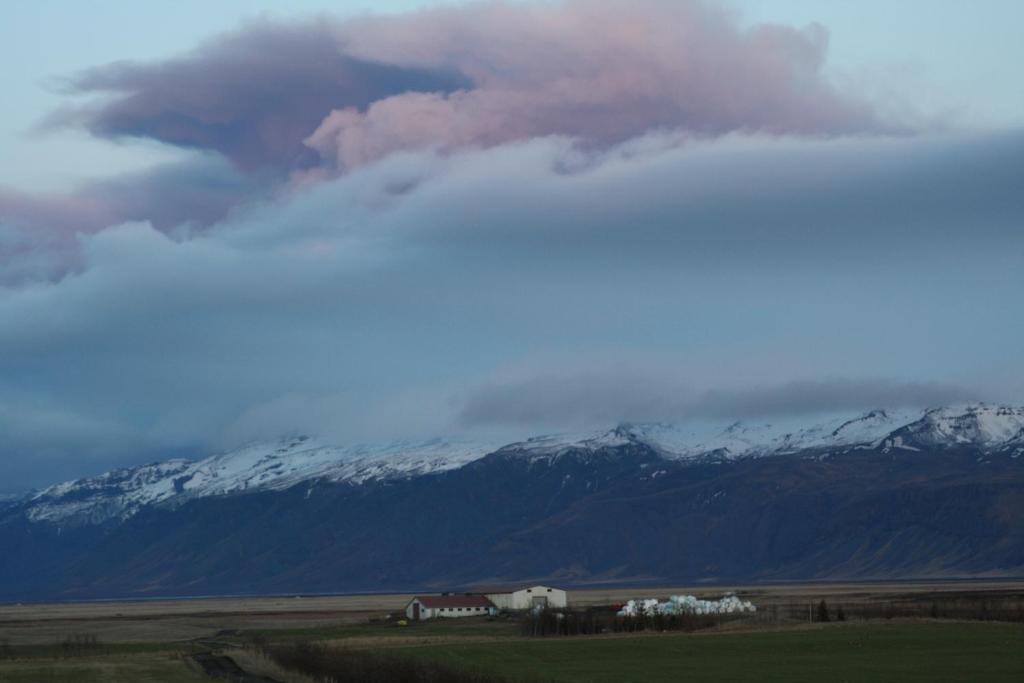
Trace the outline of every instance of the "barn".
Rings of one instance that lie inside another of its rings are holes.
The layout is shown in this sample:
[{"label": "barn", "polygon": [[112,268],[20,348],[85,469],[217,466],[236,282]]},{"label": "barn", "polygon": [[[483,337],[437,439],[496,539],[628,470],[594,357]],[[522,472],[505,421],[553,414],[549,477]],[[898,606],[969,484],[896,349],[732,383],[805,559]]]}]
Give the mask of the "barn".
[{"label": "barn", "polygon": [[512,610],[524,610],[538,608],[562,609],[567,607],[567,592],[561,589],[540,585],[530,586],[485,592],[486,597],[499,609]]},{"label": "barn", "polygon": [[478,594],[455,594],[448,593],[437,596],[416,596],[407,605],[405,611],[407,618],[418,621],[435,618],[451,618],[492,615],[497,612],[495,606],[486,596]]}]

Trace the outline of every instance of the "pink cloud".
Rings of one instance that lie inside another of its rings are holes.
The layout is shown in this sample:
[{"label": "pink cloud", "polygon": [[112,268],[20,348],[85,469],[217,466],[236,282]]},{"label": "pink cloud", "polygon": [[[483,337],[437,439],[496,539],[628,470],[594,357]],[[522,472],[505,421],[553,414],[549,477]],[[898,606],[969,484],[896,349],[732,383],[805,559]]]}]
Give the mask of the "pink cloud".
[{"label": "pink cloud", "polygon": [[0,187],[0,283],[57,277],[74,268],[78,260],[78,236],[98,232],[110,226],[132,221],[147,221],[160,231],[169,232],[204,228],[224,218],[234,206],[261,196],[268,191],[263,184],[238,173],[226,162],[214,158],[155,167],[143,172],[93,181],[67,193],[30,193]]},{"label": "pink cloud", "polygon": [[464,73],[475,85],[451,92],[405,92],[377,100],[364,109],[349,107],[333,110],[306,142],[341,170],[361,165],[401,149],[432,147],[447,150],[470,146],[491,146],[527,138],[552,135],[570,136],[590,145],[612,145],[654,130],[678,130],[704,136],[740,131],[773,134],[824,135],[893,131],[867,103],[836,91],[822,73],[828,41],[826,29],[815,24],[802,29],[767,24],[743,30],[733,15],[718,7],[698,2],[572,0],[551,4],[484,3],[428,10],[403,16],[369,17],[339,25],[338,37],[345,50],[359,58],[402,66]]},{"label": "pink cloud", "polygon": [[0,192],[0,265],[14,253],[60,243],[62,251],[73,250],[74,235],[128,220],[148,221],[163,231],[214,224],[240,204],[287,195],[403,150],[484,148],[549,136],[569,137],[582,149],[602,150],[658,132],[665,141],[741,133],[816,137],[894,132],[897,128],[879,116],[871,104],[834,87],[823,72],[828,43],[827,30],[815,24],[802,29],[772,25],[743,28],[734,14],[711,2],[654,0],[565,0],[561,2],[478,2],[397,15],[372,15],[344,21],[255,22],[205,42],[182,56],[149,63],[119,62],[86,70],[67,81],[68,93],[99,99],[54,114],[46,125],[79,125],[104,138],[142,137],[206,152],[198,161],[129,178],[94,181],[66,197],[32,197]]}]

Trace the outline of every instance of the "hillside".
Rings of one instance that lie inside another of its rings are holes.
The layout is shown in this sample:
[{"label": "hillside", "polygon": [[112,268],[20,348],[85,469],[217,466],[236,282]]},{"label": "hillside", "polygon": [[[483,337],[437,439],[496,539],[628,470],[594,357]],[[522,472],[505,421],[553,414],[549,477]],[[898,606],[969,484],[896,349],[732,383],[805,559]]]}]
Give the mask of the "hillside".
[{"label": "hillside", "polygon": [[563,583],[996,576],[1024,573],[1024,409],[970,404],[911,414],[882,410],[795,427],[789,424],[735,424],[703,430],[675,425],[634,425],[588,435],[540,438],[499,447],[450,441],[339,449],[303,439],[250,447],[197,462],[172,461],[61,484],[0,508],[0,596],[6,599],[399,590],[539,578]]}]

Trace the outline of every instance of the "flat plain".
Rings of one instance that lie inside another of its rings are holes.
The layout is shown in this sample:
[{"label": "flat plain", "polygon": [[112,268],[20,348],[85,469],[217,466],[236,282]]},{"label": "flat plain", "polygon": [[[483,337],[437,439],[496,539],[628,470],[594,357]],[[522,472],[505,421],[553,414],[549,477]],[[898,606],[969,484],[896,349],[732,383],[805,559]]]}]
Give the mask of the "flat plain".
[{"label": "flat plain", "polygon": [[415,655],[458,666],[490,671],[516,679],[606,683],[641,680],[650,683],[677,681],[881,681],[1012,681],[1024,678],[1024,627],[1019,625],[966,623],[862,623],[827,624],[816,628],[753,632],[682,634],[650,634],[639,637],[547,639],[501,643],[430,646],[417,651]]},{"label": "flat plain", "polygon": [[[540,638],[524,636],[518,619],[463,619],[399,625],[399,614],[410,594],[135,601],[0,606],[0,681],[200,681],[206,678],[190,656],[202,652],[228,653],[248,668],[272,670],[271,679],[289,683],[306,679],[275,668],[254,653],[253,644],[306,642],[346,648],[380,651],[506,676],[509,680],[542,681],[799,680],[1024,680],[1024,624],[983,611],[981,619],[930,618],[928,605],[972,605],[985,611],[998,605],[1001,614],[1024,614],[1024,582],[1005,581],[865,583],[633,588],[593,588],[569,592],[573,609],[612,605],[634,598],[689,594],[713,598],[731,590],[759,605],[758,617],[726,622],[694,633],[613,634]],[[845,622],[814,622],[816,604],[823,599],[834,610],[841,605],[851,616]],[[907,606],[917,606],[922,616],[907,616]],[[880,617],[879,604],[895,610]]]}]

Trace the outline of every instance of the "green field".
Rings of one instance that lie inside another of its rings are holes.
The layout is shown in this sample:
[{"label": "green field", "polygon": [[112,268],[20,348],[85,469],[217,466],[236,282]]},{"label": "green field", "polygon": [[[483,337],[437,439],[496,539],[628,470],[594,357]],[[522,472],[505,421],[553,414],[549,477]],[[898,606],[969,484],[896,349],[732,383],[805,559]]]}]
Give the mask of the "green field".
[{"label": "green field", "polygon": [[645,683],[719,681],[844,682],[1024,681],[1024,627],[1016,625],[969,623],[865,623],[861,624],[836,624],[813,630],[698,635],[672,634],[622,638],[573,638],[408,648],[404,654],[501,674],[519,680],[557,681],[567,683],[641,681]]},{"label": "green field", "polygon": [[[206,652],[232,657],[244,670],[286,683],[311,683],[309,679],[264,657],[264,652],[317,644],[381,662],[375,653],[430,660],[456,668],[501,676],[516,683],[763,681],[903,681],[1024,681],[1024,623],[1007,623],[1024,619],[1024,584],[951,584],[946,586],[906,584],[858,586],[802,585],[749,589],[765,608],[749,618],[725,621],[701,631],[539,638],[524,637],[520,618],[434,620],[404,625],[385,616],[400,609],[408,596],[351,596],[302,599],[231,599],[195,601],[0,606],[0,683],[92,682],[175,683],[210,681],[190,655]],[[808,624],[803,607],[824,600],[845,606],[849,621]],[[618,603],[631,593],[577,592],[574,597],[584,606]],[[948,606],[959,607],[963,615],[1007,615],[1006,623],[950,617]],[[942,618],[927,618],[938,603]],[[896,619],[879,616],[902,610]],[[670,594],[673,588],[650,593]]]},{"label": "green field", "polygon": [[170,655],[146,654],[129,654],[67,659],[7,661],[0,661],[0,683],[201,683],[210,679],[189,669],[180,659]]},{"label": "green field", "polygon": [[[638,636],[581,636],[569,638],[525,639],[508,634],[459,644],[459,639],[475,634],[468,622],[446,634],[451,642],[418,644],[380,635],[381,626],[369,625],[359,635],[373,637],[372,649],[389,651],[401,656],[429,659],[456,667],[503,675],[514,681],[564,683],[641,681],[645,683],[721,681],[815,681],[896,681],[912,683],[916,681],[1024,681],[1024,626],[998,623],[960,622],[870,622],[821,625],[817,628],[764,631],[646,634]],[[40,647],[20,648],[15,660],[0,661],[0,683],[61,681],[178,682],[209,680],[185,667],[179,645],[158,652],[154,644],[105,645],[105,652],[87,656],[61,657]]]}]

